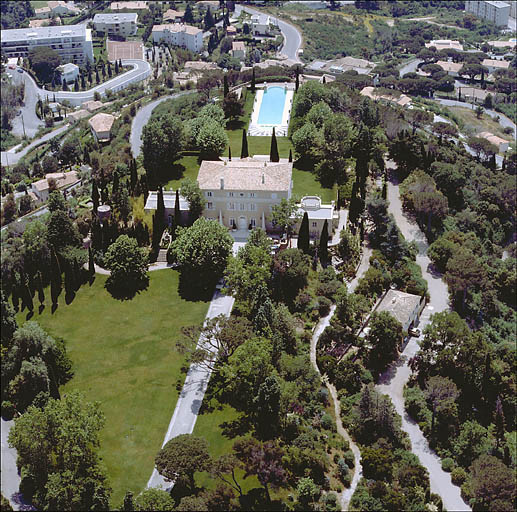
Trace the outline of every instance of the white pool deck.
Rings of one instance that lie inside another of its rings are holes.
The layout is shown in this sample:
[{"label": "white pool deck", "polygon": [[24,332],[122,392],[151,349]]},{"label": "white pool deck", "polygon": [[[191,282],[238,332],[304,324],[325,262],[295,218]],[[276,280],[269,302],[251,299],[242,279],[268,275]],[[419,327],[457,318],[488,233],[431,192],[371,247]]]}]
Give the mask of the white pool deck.
[{"label": "white pool deck", "polygon": [[[278,83],[266,84],[265,82],[262,86],[258,86],[255,98],[254,105],[248,131],[248,135],[253,136],[270,136],[274,126],[276,135],[281,136],[287,136],[288,131],[288,127],[292,106],[294,94],[294,88],[293,84],[287,83]],[[258,121],[260,111],[265,91],[273,87],[280,87],[286,89],[286,94],[282,116],[282,120],[280,124],[259,124]]]}]

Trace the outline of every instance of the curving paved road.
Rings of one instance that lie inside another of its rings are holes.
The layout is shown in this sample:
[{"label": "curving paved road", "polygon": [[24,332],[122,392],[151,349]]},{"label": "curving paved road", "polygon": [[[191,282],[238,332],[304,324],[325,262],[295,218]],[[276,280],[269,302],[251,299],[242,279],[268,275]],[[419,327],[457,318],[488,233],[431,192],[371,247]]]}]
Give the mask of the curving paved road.
[{"label": "curving paved road", "polygon": [[164,96],[150,103],[139,109],[132,122],[130,140],[131,150],[134,158],[138,157],[141,151],[141,147],[142,143],[141,138],[143,128],[149,120],[153,111],[159,104],[168,99],[173,99],[188,94],[190,94],[197,91],[184,91],[175,94]]},{"label": "curving paved road", "polygon": [[18,152],[14,152],[12,149],[8,151],[1,151],[1,164],[4,166],[10,165],[9,166],[15,165],[20,160],[32,149],[42,143],[47,141],[66,130],[71,126],[68,123],[58,128],[34,141]]},{"label": "curving paved road", "polygon": [[18,114],[12,121],[12,134],[19,136],[24,136],[24,127],[25,129],[25,135],[30,138],[34,137],[39,128],[45,124],[36,114],[36,104],[38,99],[37,88],[33,79],[26,72],[20,73],[14,70],[8,70],[12,76],[11,81],[14,85],[25,84],[24,103]]},{"label": "curving paved road", "polygon": [[[403,390],[412,373],[407,363],[419,350],[419,341],[412,336],[404,349],[398,361],[382,375],[376,388],[380,392],[389,396],[402,420],[402,429],[408,434],[411,441],[412,451],[419,459],[421,463],[429,472],[431,491],[440,495],[445,509],[457,511],[471,511],[470,507],[462,499],[459,487],[452,484],[450,473],[444,472],[441,467],[441,459],[431,450],[427,441],[419,427],[406,413],[404,406]],[[433,274],[429,270],[430,260],[427,255],[428,244],[422,231],[403,214],[399,191],[398,183],[389,181],[388,188],[389,212],[394,216],[397,224],[407,241],[416,241],[418,248],[417,263],[421,268],[423,276],[427,282],[430,296],[430,300],[421,315],[419,326],[422,330],[430,321],[430,316],[438,312],[449,310],[448,295],[447,287],[441,277]],[[387,161],[387,168],[396,169],[396,164],[392,161]]]},{"label": "curving paved road", "polygon": [[[509,127],[514,130],[514,137],[517,137],[517,132],[516,125],[513,121],[503,114],[494,110],[484,109],[484,113],[495,119],[499,118],[498,123],[504,128]],[[478,105],[459,101],[441,98],[434,98],[433,100],[443,105],[448,106],[457,106],[459,107],[475,109]]]},{"label": "curving paved road", "polygon": [[412,60],[411,60],[405,64],[401,69],[400,67],[399,74],[400,78],[405,77],[403,76],[411,72],[416,72],[419,64],[423,62],[423,60],[417,58]]},{"label": "curving paved road", "polygon": [[[280,53],[284,55],[289,59],[293,60],[298,63],[302,63],[298,55],[298,51],[302,44],[302,36],[298,29],[292,25],[275,17],[271,16],[271,18],[279,27],[284,38],[284,42],[282,47]],[[235,8],[235,15],[238,16],[242,10],[243,11],[252,14],[262,14],[261,12],[248,6],[236,5]]]},{"label": "curving paved road", "polygon": [[109,89],[114,92],[123,89],[132,83],[141,81],[148,77],[151,73],[151,65],[146,61],[139,59],[127,59],[121,61],[124,66],[132,66],[132,69],[123,74],[111,79],[88,90],[79,92],[69,91],[50,91],[37,87],[31,76],[24,72],[23,74],[27,76],[27,81],[32,80],[37,102],[38,97],[52,101],[55,95],[56,101],[68,100],[71,104],[76,106],[80,105],[84,102],[93,99],[94,93],[97,92],[104,96],[106,90]]}]

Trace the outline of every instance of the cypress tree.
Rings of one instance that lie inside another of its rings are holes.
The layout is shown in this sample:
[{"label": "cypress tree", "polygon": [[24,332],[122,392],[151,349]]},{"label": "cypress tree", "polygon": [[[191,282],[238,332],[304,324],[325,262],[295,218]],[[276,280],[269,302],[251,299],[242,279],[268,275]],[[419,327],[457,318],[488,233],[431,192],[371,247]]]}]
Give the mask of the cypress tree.
[{"label": "cypress tree", "polygon": [[119,61],[119,69],[122,73],[123,69],[122,63],[120,58]]},{"label": "cypress tree", "polygon": [[228,152],[228,160],[231,161],[231,148],[229,145]]},{"label": "cypress tree", "polygon": [[73,291],[76,291],[81,287],[83,279],[82,269],[79,265],[77,259],[74,259],[73,271],[75,280],[75,290]]},{"label": "cypress tree", "polygon": [[63,80],[62,85],[62,89],[63,91],[67,91],[69,90],[66,80]]},{"label": "cypress tree", "polygon": [[61,293],[62,289],[62,280],[61,271],[58,259],[54,249],[52,249],[51,264],[51,280],[50,287],[52,303],[53,307],[58,305],[58,298]]},{"label": "cypress tree", "polygon": [[490,164],[490,169],[494,170],[494,172],[497,168],[497,166],[495,154],[493,154],[491,155]]},{"label": "cypress tree", "polygon": [[224,75],[223,86],[223,92],[225,98],[228,95],[229,91],[228,78],[226,74]]},{"label": "cypress tree", "polygon": [[140,186],[142,193],[144,197],[144,205],[146,201],[148,196],[148,186],[147,177],[145,174],[141,176],[140,181]]},{"label": "cypress tree", "polygon": [[163,219],[165,214],[165,209],[163,191],[162,186],[159,186],[158,190],[157,201],[157,214],[159,214],[159,219]]},{"label": "cypress tree", "polygon": [[77,77],[76,78],[74,82],[74,91],[77,92],[79,91],[79,81]]},{"label": "cypress tree", "polygon": [[75,278],[72,265],[70,262],[65,265],[65,270],[64,274],[65,280],[65,295],[67,299],[73,296],[75,292],[76,286]]},{"label": "cypress tree", "polygon": [[309,251],[309,221],[307,212],[305,212],[301,223],[299,232],[298,237],[298,242],[297,247],[301,250],[307,255]]},{"label": "cypress tree", "polygon": [[243,128],[242,135],[241,155],[240,159],[247,158],[249,155],[248,150],[248,146],[246,130],[244,129]]},{"label": "cypress tree", "polygon": [[295,92],[297,92],[299,88],[299,71],[297,67],[296,71],[295,82]]},{"label": "cypress tree", "polygon": [[43,305],[45,301],[45,297],[43,285],[41,272],[39,270],[36,275],[36,283],[35,281],[37,291],[38,293],[38,299],[40,303],[40,305]]},{"label": "cypress tree", "polygon": [[270,161],[273,162],[279,162],[279,156],[277,142],[275,131],[275,127],[273,127],[272,138],[271,137],[270,157]]},{"label": "cypress tree", "polygon": [[92,283],[95,276],[95,268],[94,263],[93,252],[91,247],[89,247],[88,252],[88,272],[90,281],[90,285]]},{"label": "cypress tree", "polygon": [[175,229],[179,226],[183,225],[182,224],[181,213],[180,206],[179,189],[177,189],[176,192],[175,204],[174,213],[174,225]]},{"label": "cypress tree", "polygon": [[382,198],[386,200],[387,198],[387,184],[386,180],[383,180],[382,193]]},{"label": "cypress tree", "polygon": [[136,188],[137,180],[138,182],[138,177],[136,163],[134,157],[131,161],[130,166],[130,183],[131,193],[134,194]]},{"label": "cypress tree", "polygon": [[119,68],[118,61],[115,60],[115,74],[118,74],[119,72]]},{"label": "cypress tree", "polygon": [[328,224],[327,220],[325,220],[321,234],[320,238],[319,249],[319,255],[321,263],[325,266],[327,264],[328,258]]},{"label": "cypress tree", "polygon": [[290,149],[289,153],[289,157],[288,161],[291,163],[293,162],[292,151],[292,149]]},{"label": "cypress tree", "polygon": [[502,171],[505,172],[506,172],[506,153],[503,159],[502,166]]},{"label": "cypress tree", "polygon": [[96,181],[94,178],[92,181],[92,195],[93,211],[96,215],[97,214],[99,203],[99,192]]},{"label": "cypress tree", "polygon": [[356,181],[354,181],[352,188],[350,203],[349,210],[349,222],[354,225],[356,225],[358,217],[357,191],[358,186]]},{"label": "cypress tree", "polygon": [[99,84],[100,82],[100,78],[98,69],[96,69],[95,74],[96,79],[96,83]]},{"label": "cypress tree", "polygon": [[16,272],[15,275],[14,282],[12,288],[12,293],[11,297],[13,306],[15,312],[18,312],[19,308],[20,291],[19,290],[19,276]]},{"label": "cypress tree", "polygon": [[255,68],[253,68],[252,71],[251,89],[251,92],[254,93],[255,93],[256,89],[256,81],[255,72]]},{"label": "cypress tree", "polygon": [[326,84],[326,80],[325,76],[323,76],[322,81],[323,84]]}]

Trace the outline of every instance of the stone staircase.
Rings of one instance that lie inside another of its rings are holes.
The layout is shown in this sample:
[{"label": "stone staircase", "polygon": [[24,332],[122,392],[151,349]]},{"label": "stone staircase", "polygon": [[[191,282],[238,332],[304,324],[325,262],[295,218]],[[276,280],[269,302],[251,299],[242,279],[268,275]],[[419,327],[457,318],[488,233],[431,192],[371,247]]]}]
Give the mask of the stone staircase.
[{"label": "stone staircase", "polygon": [[167,249],[160,249],[158,255],[156,262],[159,263],[166,263],[167,261]]}]

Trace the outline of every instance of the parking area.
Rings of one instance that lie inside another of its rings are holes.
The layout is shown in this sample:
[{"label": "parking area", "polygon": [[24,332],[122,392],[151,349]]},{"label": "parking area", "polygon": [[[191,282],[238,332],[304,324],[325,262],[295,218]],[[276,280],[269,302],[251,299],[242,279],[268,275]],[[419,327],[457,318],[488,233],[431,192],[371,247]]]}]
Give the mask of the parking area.
[{"label": "parking area", "polygon": [[111,41],[107,40],[107,47],[108,59],[112,62],[116,60],[123,59],[143,59],[143,46],[141,42],[135,41],[117,42],[119,41]]}]

